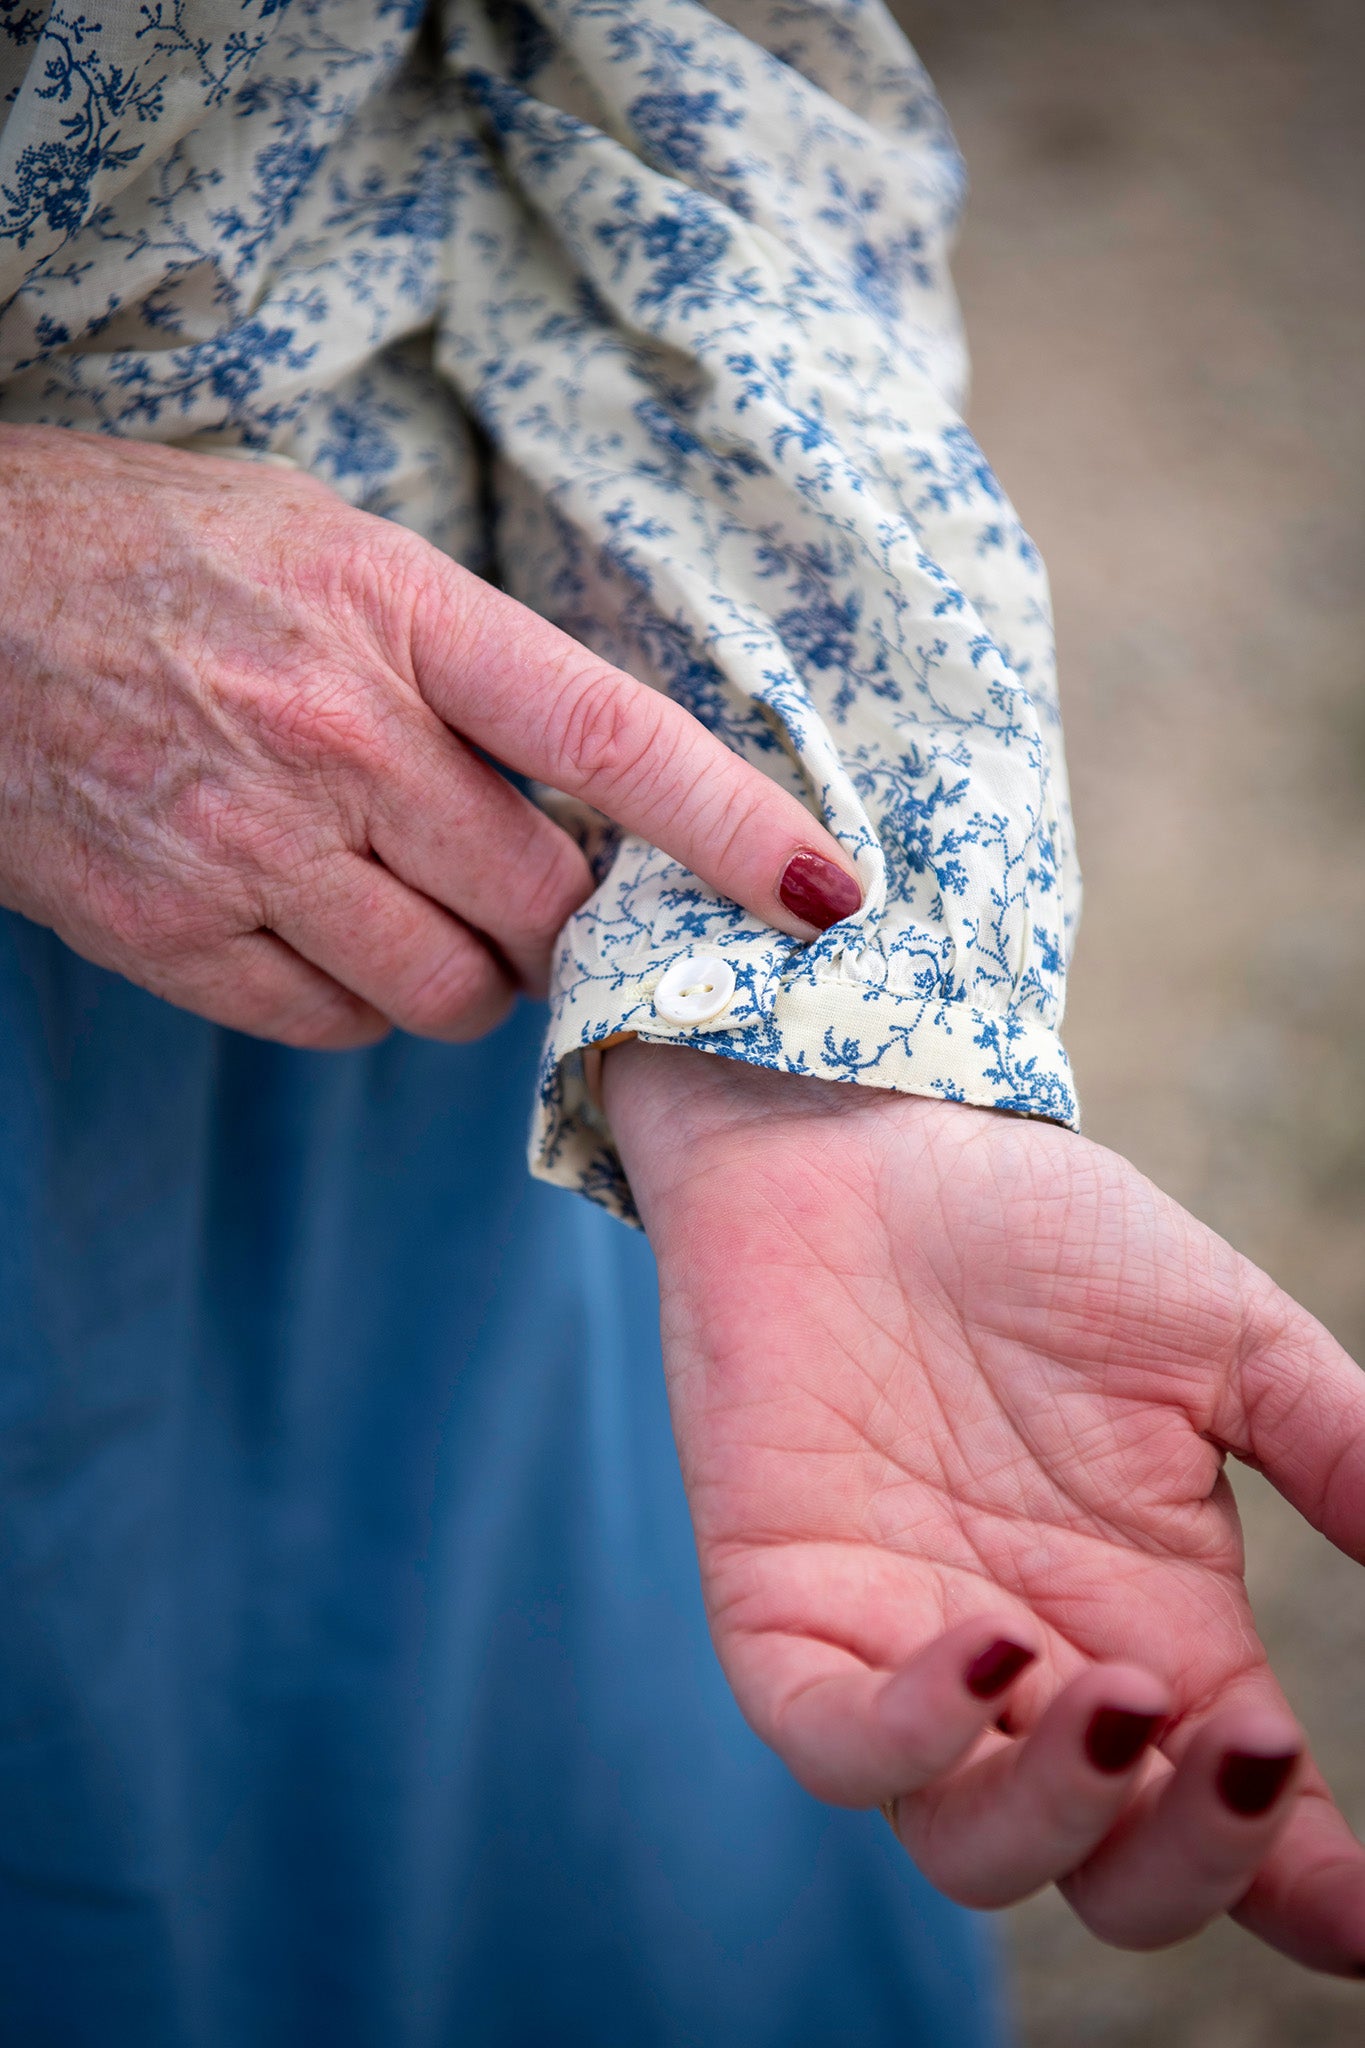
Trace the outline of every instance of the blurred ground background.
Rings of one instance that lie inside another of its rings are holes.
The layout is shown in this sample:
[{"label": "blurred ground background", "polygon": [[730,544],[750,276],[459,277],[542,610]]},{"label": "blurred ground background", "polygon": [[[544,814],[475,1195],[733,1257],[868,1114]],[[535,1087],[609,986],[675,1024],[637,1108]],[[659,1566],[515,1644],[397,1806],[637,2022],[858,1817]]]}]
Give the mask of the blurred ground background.
[{"label": "blurred ground background", "polygon": [[[1365,674],[1365,8],[1356,0],[900,0],[900,13],[949,107],[974,184],[958,268],[976,369],[972,424],[1049,561],[1056,599],[1070,755],[1088,897],[1068,1030],[1090,1135],[1119,1149],[1278,1278],[1365,1360]],[[1365,1990],[1311,1978],[1226,1925],[1161,1958],[1127,1957],[1100,1949],[1048,1898],[1012,1916],[1026,2048],[1362,2048]],[[1302,1527],[1259,1480],[1238,1483],[1248,1516],[1252,1586],[1281,1673],[1355,1825],[1365,1831],[1365,1579]]]}]

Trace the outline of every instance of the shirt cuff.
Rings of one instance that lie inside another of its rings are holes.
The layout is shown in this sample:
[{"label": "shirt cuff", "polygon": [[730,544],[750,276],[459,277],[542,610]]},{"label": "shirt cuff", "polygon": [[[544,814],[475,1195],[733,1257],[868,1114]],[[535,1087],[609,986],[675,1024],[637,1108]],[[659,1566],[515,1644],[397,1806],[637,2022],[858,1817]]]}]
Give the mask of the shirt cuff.
[{"label": "shirt cuff", "polygon": [[[616,873],[573,918],[561,944],[530,1148],[531,1171],[539,1178],[584,1193],[630,1223],[639,1220],[592,1077],[595,1052],[625,1037],[684,1046],[784,1072],[1010,1111],[1078,1128],[1078,1110],[1068,1058],[1056,1031],[1029,1006],[990,1007],[917,986],[855,918],[807,945],[765,926],[656,854],[642,864],[652,885],[648,918]],[[628,860],[638,889],[647,876]]]}]

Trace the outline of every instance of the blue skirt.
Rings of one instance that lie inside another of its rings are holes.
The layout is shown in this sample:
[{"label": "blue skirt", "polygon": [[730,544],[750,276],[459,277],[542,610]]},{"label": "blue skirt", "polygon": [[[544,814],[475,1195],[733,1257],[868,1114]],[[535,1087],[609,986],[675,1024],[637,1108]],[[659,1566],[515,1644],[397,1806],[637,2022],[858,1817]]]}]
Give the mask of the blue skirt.
[{"label": "blue skirt", "polygon": [[919,1880],[877,1816],[829,1811],[804,1795],[740,1720],[709,1645],[663,1391],[648,1246],[585,1202],[529,1181],[522,1156],[541,1015],[526,1007],[488,1041],[454,1050],[400,1038],[354,1056],[294,1054],[203,1025],[79,960],[44,930],[0,913],[0,2040],[20,2048],[812,2048],[995,2048],[1004,2036],[987,1931]]}]

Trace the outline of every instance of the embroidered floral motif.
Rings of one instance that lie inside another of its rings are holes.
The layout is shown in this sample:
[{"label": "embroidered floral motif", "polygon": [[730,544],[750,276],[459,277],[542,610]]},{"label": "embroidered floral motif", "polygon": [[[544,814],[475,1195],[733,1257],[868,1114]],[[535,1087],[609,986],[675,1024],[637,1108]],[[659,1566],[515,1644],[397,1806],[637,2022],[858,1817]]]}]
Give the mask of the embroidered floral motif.
[{"label": "embroidered floral motif", "polygon": [[[477,567],[491,543],[508,588],[615,661],[671,693],[755,764],[806,798],[857,860],[866,895],[859,915],[805,948],[717,898],[653,849],[557,802],[589,846],[600,887],[563,935],[533,1148],[536,1170],[631,1214],[614,1151],[583,1083],[582,1049],[627,1030],[790,1071],[1075,1120],[1058,1027],[1077,890],[1060,745],[1046,582],[1037,555],[958,414],[965,362],[945,257],[963,183],[948,127],[918,63],[877,0],[447,0],[161,0],[88,12],[0,3],[0,417],[289,454],[357,503],[408,522]],[[722,951],[737,973],[734,1002],[709,1025],[676,1031],[654,1015],[652,992],[670,963],[696,946]],[[493,535],[475,463],[470,423],[492,455]]]}]

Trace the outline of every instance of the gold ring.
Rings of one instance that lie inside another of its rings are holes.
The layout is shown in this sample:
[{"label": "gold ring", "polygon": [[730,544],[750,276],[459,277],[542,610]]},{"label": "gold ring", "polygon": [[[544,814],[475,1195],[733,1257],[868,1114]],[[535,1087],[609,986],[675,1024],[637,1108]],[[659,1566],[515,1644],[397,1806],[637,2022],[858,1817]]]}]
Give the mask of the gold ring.
[{"label": "gold ring", "polygon": [[898,1835],[896,1816],[899,1795],[881,1803],[879,1809],[894,1834]]}]

